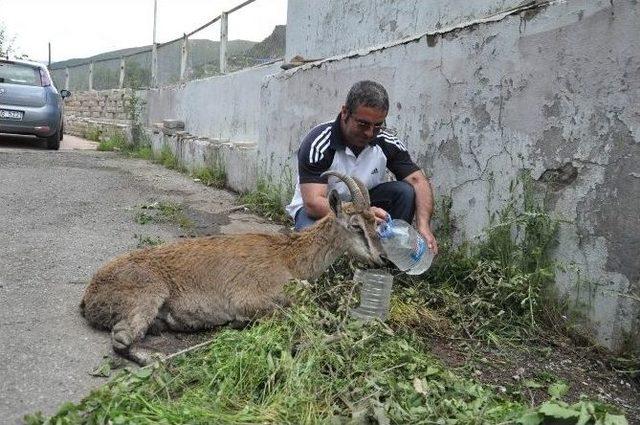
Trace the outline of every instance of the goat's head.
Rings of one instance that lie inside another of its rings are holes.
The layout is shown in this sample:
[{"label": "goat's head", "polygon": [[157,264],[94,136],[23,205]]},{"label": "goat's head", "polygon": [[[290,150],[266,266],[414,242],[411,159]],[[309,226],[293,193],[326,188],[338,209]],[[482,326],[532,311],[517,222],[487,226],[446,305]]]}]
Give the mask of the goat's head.
[{"label": "goat's head", "polygon": [[322,175],[332,175],[343,181],[349,190],[353,201],[343,204],[336,190],[332,190],[329,194],[329,200],[330,206],[336,217],[336,223],[344,236],[344,244],[347,253],[367,263],[381,265],[385,263],[381,257],[383,252],[381,243],[377,234],[375,218],[370,209],[370,200],[368,191],[365,185],[357,179],[334,171],[327,171]]}]

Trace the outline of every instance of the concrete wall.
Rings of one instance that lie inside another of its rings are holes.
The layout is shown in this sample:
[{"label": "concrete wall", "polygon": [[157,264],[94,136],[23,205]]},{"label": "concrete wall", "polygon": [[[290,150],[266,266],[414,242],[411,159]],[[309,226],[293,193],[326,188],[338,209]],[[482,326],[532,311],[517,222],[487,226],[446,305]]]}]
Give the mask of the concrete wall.
[{"label": "concrete wall", "polygon": [[286,58],[290,59],[297,54],[307,58],[325,58],[431,31],[444,28],[513,8],[523,3],[523,0],[488,0],[478,1],[456,0],[326,0],[320,1],[288,0],[286,50]]},{"label": "concrete wall", "polygon": [[188,82],[183,84],[150,90],[148,97],[149,123],[152,124],[170,118],[185,121],[185,130],[191,134],[234,141],[247,141],[256,142],[258,137],[258,126],[260,114],[260,87],[265,76],[278,72],[280,63],[248,69],[226,75]]},{"label": "concrete wall", "polygon": [[254,189],[258,177],[256,164],[258,163],[255,143],[239,142],[231,142],[227,139],[219,139],[192,135],[184,131],[173,131],[165,129],[160,126],[154,126],[150,136],[152,151],[155,157],[160,157],[164,149],[169,149],[178,161],[182,165],[190,172],[196,172],[204,168],[209,168],[215,170],[223,170],[225,174],[225,186],[241,193]]},{"label": "concrete wall", "polygon": [[[559,290],[577,302],[593,323],[595,338],[609,347],[619,347],[627,337],[640,344],[640,306],[627,295],[640,293],[640,201],[640,14],[636,0],[566,1],[535,7],[488,22],[449,31],[430,21],[430,34],[396,45],[304,66],[269,77],[261,90],[262,123],[259,144],[260,169],[276,177],[292,167],[299,140],[311,126],[335,116],[351,83],[367,77],[385,84],[393,101],[388,122],[406,142],[415,160],[431,175],[437,196],[450,195],[453,201],[453,214],[460,238],[474,238],[487,225],[490,212],[499,210],[510,196],[509,184],[524,169],[547,192],[553,215],[563,220],[556,257],[569,268],[558,276]],[[374,12],[362,2],[305,2],[291,0],[288,15],[298,26],[288,23],[287,51],[313,56],[361,46],[356,40],[365,39],[376,29],[368,21],[399,14],[396,22],[409,22],[402,27],[412,31],[411,15],[424,1],[375,2]],[[467,3],[456,8],[466,13],[443,13],[439,23],[468,20]],[[296,34],[310,50],[303,52],[295,45]],[[492,10],[502,3],[488,1],[484,10]],[[348,38],[344,44],[334,41],[341,37]],[[323,41],[332,46],[324,51]],[[445,2],[433,2],[442,9]]]}]

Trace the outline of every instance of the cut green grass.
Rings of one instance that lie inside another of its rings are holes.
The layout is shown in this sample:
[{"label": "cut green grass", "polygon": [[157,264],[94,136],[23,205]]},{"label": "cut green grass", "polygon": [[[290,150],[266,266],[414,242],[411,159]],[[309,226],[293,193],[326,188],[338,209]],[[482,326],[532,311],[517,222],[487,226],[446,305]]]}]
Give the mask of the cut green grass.
[{"label": "cut green grass", "polygon": [[[326,295],[299,284],[293,291],[297,302],[291,309],[280,311],[244,330],[222,330],[206,348],[175,359],[172,363],[121,373],[108,384],[96,390],[78,404],[67,403],[50,419],[37,414],[26,419],[28,424],[122,423],[265,424],[384,423],[516,424],[520,418],[536,425],[546,418],[581,415],[582,406],[567,406],[560,400],[564,389],[556,387],[548,402],[535,410],[498,392],[492,387],[458,375],[447,369],[430,353],[427,344],[409,329],[394,330],[379,322],[365,324],[317,306],[316,300]],[[586,411],[587,417],[602,418],[607,415],[622,424],[626,422],[612,408],[592,404],[592,411]]]}]

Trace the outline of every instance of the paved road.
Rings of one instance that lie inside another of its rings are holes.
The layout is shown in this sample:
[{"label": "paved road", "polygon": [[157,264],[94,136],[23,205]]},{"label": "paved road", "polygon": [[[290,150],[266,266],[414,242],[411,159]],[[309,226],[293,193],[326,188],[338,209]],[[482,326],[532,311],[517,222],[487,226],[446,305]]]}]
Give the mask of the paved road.
[{"label": "paved road", "polygon": [[107,333],[90,329],[77,311],[84,286],[98,267],[113,256],[135,248],[141,235],[170,241],[184,233],[175,223],[137,224],[134,219],[141,206],[161,201],[183,204],[188,215],[195,223],[198,234],[243,232],[251,230],[274,231],[278,229],[253,216],[240,212],[228,213],[234,207],[235,195],[229,192],[207,188],[185,176],[146,161],[122,158],[115,154],[94,151],[96,144],[66,135],[60,151],[48,151],[36,141],[19,138],[6,139],[0,136],[0,273],[0,423],[16,424],[24,414],[40,410],[50,415],[64,400],[78,401],[92,389],[105,381],[88,375],[111,350]]}]

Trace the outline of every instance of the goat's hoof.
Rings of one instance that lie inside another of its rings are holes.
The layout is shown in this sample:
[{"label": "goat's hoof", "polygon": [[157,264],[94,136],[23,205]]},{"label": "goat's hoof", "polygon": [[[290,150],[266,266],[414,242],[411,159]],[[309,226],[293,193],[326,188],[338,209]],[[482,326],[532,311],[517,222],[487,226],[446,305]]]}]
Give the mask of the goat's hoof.
[{"label": "goat's hoof", "polygon": [[112,343],[113,347],[116,352],[127,352],[133,341],[131,333],[129,330],[123,327],[114,327],[112,331]]}]

